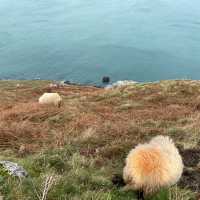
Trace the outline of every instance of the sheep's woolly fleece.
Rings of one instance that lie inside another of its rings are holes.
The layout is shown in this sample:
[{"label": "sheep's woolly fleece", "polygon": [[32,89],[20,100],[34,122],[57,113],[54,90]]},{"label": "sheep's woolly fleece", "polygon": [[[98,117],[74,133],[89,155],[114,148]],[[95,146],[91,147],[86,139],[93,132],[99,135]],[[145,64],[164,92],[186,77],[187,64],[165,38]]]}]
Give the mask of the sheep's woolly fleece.
[{"label": "sheep's woolly fleece", "polygon": [[56,106],[60,106],[62,101],[62,99],[58,93],[44,93],[39,99],[39,103],[42,104],[52,104]]},{"label": "sheep's woolly fleece", "polygon": [[173,142],[169,137],[165,136],[157,136],[150,141],[150,143],[140,144],[135,148],[131,150],[126,159],[126,164],[123,171],[123,176],[124,180],[127,185],[127,188],[137,190],[143,190],[145,194],[151,193],[156,191],[163,187],[168,187],[177,183],[181,176],[183,171],[183,164],[182,159],[178,151]]}]

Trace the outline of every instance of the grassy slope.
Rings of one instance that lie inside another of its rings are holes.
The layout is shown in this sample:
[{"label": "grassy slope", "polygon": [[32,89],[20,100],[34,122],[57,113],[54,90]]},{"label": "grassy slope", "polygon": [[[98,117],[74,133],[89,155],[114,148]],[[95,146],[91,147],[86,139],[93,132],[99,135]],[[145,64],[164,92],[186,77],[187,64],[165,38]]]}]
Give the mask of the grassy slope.
[{"label": "grassy slope", "polygon": [[[157,83],[140,84],[107,90],[92,87],[80,86],[67,86],[53,89],[48,87],[49,81],[0,81],[0,144],[1,152],[0,159],[15,161],[23,165],[31,175],[26,180],[18,180],[5,175],[0,169],[0,194],[6,199],[28,200],[40,199],[44,189],[45,180],[49,178],[52,183],[47,196],[49,200],[79,199],[110,200],[120,199],[124,200],[133,199],[135,195],[134,192],[124,192],[112,184],[112,178],[114,174],[121,174],[124,164],[124,160],[128,152],[137,144],[146,141],[157,134],[169,135],[173,138],[183,154],[187,172],[178,186],[171,188],[169,192],[169,199],[185,200],[190,199],[195,199],[196,191],[200,192],[200,184],[198,184],[197,165],[200,160],[198,145],[200,141],[199,135],[200,103],[200,81],[164,81]],[[64,98],[64,105],[60,108],[38,105],[37,100],[45,92],[58,92]]]}]

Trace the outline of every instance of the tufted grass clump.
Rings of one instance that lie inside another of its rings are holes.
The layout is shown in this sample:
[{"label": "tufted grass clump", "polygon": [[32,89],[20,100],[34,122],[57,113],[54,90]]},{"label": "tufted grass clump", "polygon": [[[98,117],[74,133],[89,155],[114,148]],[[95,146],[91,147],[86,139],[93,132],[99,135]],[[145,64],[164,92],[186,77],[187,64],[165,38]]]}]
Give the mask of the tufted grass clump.
[{"label": "tufted grass clump", "polygon": [[20,179],[9,176],[1,171],[0,180],[1,184],[0,189],[0,193],[3,195],[4,199],[17,199],[15,200],[31,199],[35,200],[41,198],[43,194],[44,185],[47,178],[52,177],[53,183],[48,191],[46,199],[55,199],[84,199],[82,200],[91,199],[119,199],[123,200],[127,199],[131,199],[135,196],[133,192],[126,193],[119,190],[113,185],[111,180],[106,171],[106,167],[96,167],[95,159],[88,158],[82,155],[74,149],[68,146],[62,149],[48,150],[36,155],[28,156],[16,161],[19,163],[28,171],[29,175],[26,179]]}]

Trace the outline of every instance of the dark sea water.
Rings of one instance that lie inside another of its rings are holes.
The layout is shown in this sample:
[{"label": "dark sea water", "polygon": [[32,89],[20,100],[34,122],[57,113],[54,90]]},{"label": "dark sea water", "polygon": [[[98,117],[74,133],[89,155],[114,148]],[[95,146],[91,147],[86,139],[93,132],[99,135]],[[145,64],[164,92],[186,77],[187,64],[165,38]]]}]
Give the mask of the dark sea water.
[{"label": "dark sea water", "polygon": [[1,0],[0,5],[0,79],[35,79],[33,78],[64,80],[70,80],[76,82],[97,84],[101,81],[101,77],[105,75],[109,75],[113,81],[126,79],[130,79],[138,81],[151,81],[163,79],[180,79],[185,78],[200,79],[200,0],[127,0],[125,1],[119,0],[29,0]]}]

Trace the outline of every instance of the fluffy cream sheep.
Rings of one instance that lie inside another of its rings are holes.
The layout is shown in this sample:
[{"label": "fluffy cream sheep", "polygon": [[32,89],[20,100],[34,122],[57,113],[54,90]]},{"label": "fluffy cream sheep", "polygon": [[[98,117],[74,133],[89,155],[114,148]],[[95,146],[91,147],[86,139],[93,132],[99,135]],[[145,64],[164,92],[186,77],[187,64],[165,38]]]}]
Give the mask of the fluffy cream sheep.
[{"label": "fluffy cream sheep", "polygon": [[39,99],[39,103],[42,104],[52,104],[59,107],[61,106],[62,100],[61,96],[57,93],[44,93]]},{"label": "fluffy cream sheep", "polygon": [[136,190],[143,191],[145,196],[146,195],[153,193],[157,191],[163,187],[168,187],[177,183],[181,176],[183,171],[183,164],[182,159],[178,151],[173,142],[169,137],[165,136],[158,136],[154,138],[148,143],[138,145],[132,150],[131,150],[126,159],[126,164],[123,171],[123,178],[126,184],[126,188]]}]

